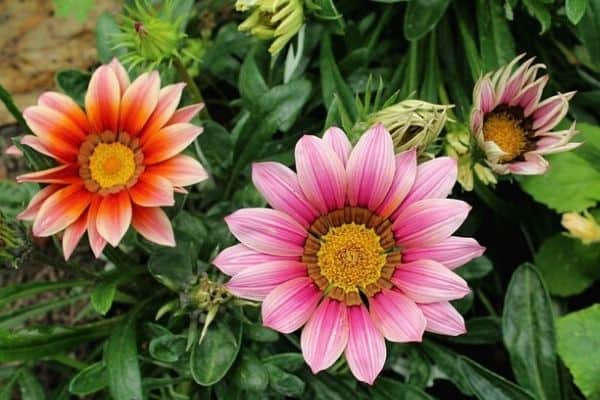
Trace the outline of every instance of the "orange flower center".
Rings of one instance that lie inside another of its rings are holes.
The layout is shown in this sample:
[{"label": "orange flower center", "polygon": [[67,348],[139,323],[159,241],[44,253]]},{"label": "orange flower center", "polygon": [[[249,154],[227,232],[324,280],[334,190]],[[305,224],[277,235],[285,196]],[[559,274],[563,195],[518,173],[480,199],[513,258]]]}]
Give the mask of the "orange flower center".
[{"label": "orange flower center", "polygon": [[390,221],[382,218],[368,210],[357,207],[345,207],[318,218],[309,228],[311,234],[306,242],[302,261],[307,264],[309,275],[318,287],[331,297],[352,305],[361,304],[360,292],[369,297],[383,289],[392,287],[390,279],[395,267],[401,260],[400,252],[393,250],[395,244]]},{"label": "orange flower center", "polygon": [[506,113],[493,114],[486,118],[483,127],[484,140],[489,141],[493,141],[505,154],[500,157],[500,162],[509,162],[520,156],[526,148],[528,143],[526,132],[521,125],[521,121]]},{"label": "orange flower center", "polygon": [[123,189],[134,185],[144,169],[143,161],[144,157],[139,144],[139,140],[131,137],[125,133],[115,134],[111,132],[106,133],[89,135],[80,147],[78,159],[80,166],[79,173],[82,178],[87,189],[92,192],[97,192],[103,195],[109,193],[115,193]]}]

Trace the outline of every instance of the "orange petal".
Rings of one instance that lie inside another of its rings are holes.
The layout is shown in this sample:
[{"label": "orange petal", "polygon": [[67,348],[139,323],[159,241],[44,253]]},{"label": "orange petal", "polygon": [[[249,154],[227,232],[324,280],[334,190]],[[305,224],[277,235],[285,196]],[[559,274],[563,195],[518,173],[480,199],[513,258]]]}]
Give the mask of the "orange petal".
[{"label": "orange petal", "polygon": [[34,220],[40,208],[45,200],[58,190],[63,187],[60,185],[48,185],[33,196],[26,209],[16,216],[17,218],[23,220]]},{"label": "orange petal", "polygon": [[169,180],[157,174],[150,172],[145,172],[140,176],[138,181],[129,191],[132,201],[138,205],[146,207],[150,207],[171,206],[175,204],[173,192],[173,185]]},{"label": "orange petal", "polygon": [[114,72],[109,66],[103,65],[98,68],[93,74],[91,78],[85,98],[85,106],[88,118],[92,131],[96,133],[101,133],[105,131],[117,132],[119,116],[120,96],[120,84]]},{"label": "orange petal", "polygon": [[166,124],[173,115],[179,103],[183,89],[185,86],[184,82],[179,84],[169,85],[161,89],[160,92],[158,102],[155,109],[145,125],[140,135],[142,139],[142,144],[144,141],[144,137],[158,131],[161,128]]},{"label": "orange petal", "polygon": [[45,106],[62,114],[69,119],[85,133],[90,132],[90,127],[85,113],[75,101],[69,97],[61,93],[55,92],[45,92],[38,98],[38,104]]},{"label": "orange petal", "polygon": [[132,225],[139,233],[147,239],[158,244],[171,247],[175,246],[175,240],[170,221],[165,212],[159,208],[151,207],[151,208],[134,205],[133,208],[133,216]]},{"label": "orange petal", "polygon": [[199,104],[190,105],[177,110],[169,120],[166,125],[170,125],[178,123],[186,123],[192,120],[204,107],[204,103],[197,103]]},{"label": "orange petal", "polygon": [[144,158],[145,165],[154,164],[169,159],[176,155],[185,149],[204,129],[187,123],[180,123],[171,125],[165,127],[153,135],[151,135],[143,146]]},{"label": "orange petal", "polygon": [[104,196],[98,210],[96,218],[96,226],[99,234],[113,246],[117,247],[127,231],[132,219],[132,207],[128,192],[123,190],[118,193]]},{"label": "orange petal", "polygon": [[141,75],[130,85],[122,96],[120,108],[120,130],[128,133],[131,135],[135,135],[139,133],[156,107],[160,89],[160,78],[157,70],[149,73],[145,73]]},{"label": "orange petal", "polygon": [[39,153],[55,159],[65,164],[70,161],[74,162],[76,158],[75,154],[69,153],[66,158],[64,158],[52,151],[46,146],[42,143],[38,137],[33,135],[26,135],[21,138],[20,142],[22,145],[26,145],[30,147]]},{"label": "orange petal", "polygon": [[66,228],[63,236],[62,243],[63,253],[65,260],[69,259],[86,230],[88,217],[85,211],[74,223],[70,225]]},{"label": "orange petal", "polygon": [[71,184],[76,184],[82,181],[78,174],[78,167],[74,164],[66,164],[48,169],[21,175],[16,178],[17,182],[22,183],[27,182],[48,183]]},{"label": "orange petal", "polygon": [[40,208],[33,225],[33,235],[40,237],[50,236],[64,229],[78,219],[88,206],[92,198],[92,194],[84,188],[82,184],[70,185],[57,191],[45,200]]},{"label": "orange petal", "polygon": [[123,65],[119,62],[117,58],[113,58],[107,66],[112,69],[119,83],[121,96],[125,92],[130,83],[129,75]]},{"label": "orange petal", "polygon": [[154,173],[168,179],[176,186],[189,186],[207,179],[208,175],[203,166],[195,159],[186,155],[178,155],[163,162],[148,167],[147,171]]},{"label": "orange petal", "polygon": [[96,227],[96,223],[98,210],[103,198],[102,196],[96,194],[93,198],[88,211],[87,226],[89,244],[96,258],[98,258],[102,252],[107,243],[105,239],[100,235]]}]

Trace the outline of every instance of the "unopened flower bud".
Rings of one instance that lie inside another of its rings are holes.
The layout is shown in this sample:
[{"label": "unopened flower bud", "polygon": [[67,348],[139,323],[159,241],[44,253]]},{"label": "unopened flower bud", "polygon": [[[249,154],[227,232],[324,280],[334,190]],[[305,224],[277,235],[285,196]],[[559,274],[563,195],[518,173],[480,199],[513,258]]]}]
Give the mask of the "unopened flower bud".
[{"label": "unopened flower bud", "polygon": [[588,212],[584,212],[583,215],[576,213],[567,213],[563,214],[561,223],[569,232],[570,236],[579,239],[586,244],[600,242],[600,226],[593,216]]}]

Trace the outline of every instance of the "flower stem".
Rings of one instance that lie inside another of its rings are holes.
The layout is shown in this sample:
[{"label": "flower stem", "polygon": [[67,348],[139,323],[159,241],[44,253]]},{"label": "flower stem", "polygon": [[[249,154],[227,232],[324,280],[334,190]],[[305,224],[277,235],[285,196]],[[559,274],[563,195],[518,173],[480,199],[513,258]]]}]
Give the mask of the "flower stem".
[{"label": "flower stem", "polygon": [[476,289],[476,293],[480,300],[483,305],[486,309],[490,315],[497,317],[498,315],[489,299],[487,297],[483,292],[481,289]]},{"label": "flower stem", "polygon": [[[200,103],[204,103],[204,100],[200,91],[200,90],[194,80],[189,74],[187,70],[181,61],[178,57],[174,57],[173,61],[176,71],[180,78],[186,82],[189,89],[195,102]],[[199,115],[203,119],[212,119],[205,104],[205,107],[201,110]]]}]

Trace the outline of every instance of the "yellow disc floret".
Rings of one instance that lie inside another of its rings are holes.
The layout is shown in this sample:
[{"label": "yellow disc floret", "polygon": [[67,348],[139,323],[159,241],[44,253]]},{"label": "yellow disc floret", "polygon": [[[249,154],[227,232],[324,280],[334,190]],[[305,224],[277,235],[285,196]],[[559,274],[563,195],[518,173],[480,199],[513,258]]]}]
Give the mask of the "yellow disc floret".
[{"label": "yellow disc floret", "polygon": [[347,292],[366,288],[368,284],[376,283],[381,275],[381,271],[386,262],[386,254],[380,243],[380,238],[374,230],[361,224],[350,223],[331,228],[321,239],[321,246],[317,254],[318,264],[320,268],[320,272],[333,286],[338,287]]},{"label": "yellow disc floret", "polygon": [[92,179],[98,183],[101,188],[109,188],[114,186],[127,184],[134,174],[136,167],[135,159],[133,151],[129,147],[117,142],[112,143],[100,143],[96,145],[92,154],[89,159],[89,167]]},{"label": "yellow disc floret", "polygon": [[486,118],[483,128],[484,139],[487,141],[493,141],[505,154],[498,160],[502,162],[509,162],[521,155],[527,144],[526,132],[522,128],[518,120],[507,114],[502,113],[500,114],[493,114]]}]

